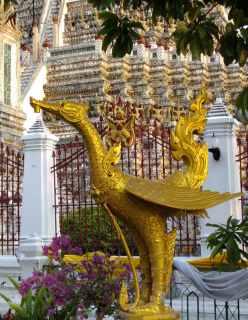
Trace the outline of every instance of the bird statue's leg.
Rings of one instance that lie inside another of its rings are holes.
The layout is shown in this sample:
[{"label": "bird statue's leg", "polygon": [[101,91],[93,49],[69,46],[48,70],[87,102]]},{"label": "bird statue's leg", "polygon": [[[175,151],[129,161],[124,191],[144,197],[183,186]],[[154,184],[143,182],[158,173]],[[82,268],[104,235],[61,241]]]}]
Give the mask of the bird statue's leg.
[{"label": "bird statue's leg", "polygon": [[176,241],[176,229],[173,229],[173,230],[165,235],[166,256],[166,267],[164,277],[164,293],[167,294],[170,288],[171,277],[173,270],[173,261],[175,249]]},{"label": "bird statue's leg", "polygon": [[150,297],[149,308],[155,312],[159,310],[161,305],[161,300],[163,295],[164,283],[165,257],[166,259],[166,248],[164,238],[165,222],[164,218],[158,215],[156,216],[152,215],[154,216],[150,216],[147,222],[146,227],[148,229],[146,234],[149,235],[146,240],[149,252],[149,256],[151,268],[152,282],[152,293]]},{"label": "bird statue's leg", "polygon": [[149,302],[149,298],[151,294],[152,281],[151,274],[151,270],[148,250],[144,242],[136,230],[132,230],[132,232],[134,239],[135,243],[137,246],[140,258],[140,265],[142,277],[142,281],[141,298],[140,304],[145,304]]},{"label": "bird statue's leg", "polygon": [[142,315],[143,314],[154,314],[159,313],[164,310],[162,302],[162,299],[164,287],[164,274],[166,258],[166,249],[164,237],[165,223],[164,218],[158,215],[151,215],[147,217],[145,221],[139,226],[142,227],[142,232],[147,235],[144,240],[149,253],[149,258],[151,269],[152,285],[151,290],[152,288],[148,303],[139,306],[132,310],[133,313]]},{"label": "bird statue's leg", "polygon": [[158,246],[157,248],[154,248],[150,254],[150,259],[152,267],[151,266],[152,280],[152,294],[150,300],[151,305],[154,305],[154,307],[159,307],[161,304],[163,295],[164,283],[165,258],[165,250],[164,250]]}]

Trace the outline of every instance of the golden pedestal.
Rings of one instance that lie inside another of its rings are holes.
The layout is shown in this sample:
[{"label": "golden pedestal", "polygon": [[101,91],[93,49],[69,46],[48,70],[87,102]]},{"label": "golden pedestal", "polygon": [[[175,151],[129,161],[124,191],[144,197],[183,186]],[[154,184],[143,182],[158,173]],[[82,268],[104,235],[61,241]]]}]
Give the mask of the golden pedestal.
[{"label": "golden pedestal", "polygon": [[121,313],[121,319],[124,320],[180,320],[180,316],[178,313],[174,312],[175,313],[167,314],[162,314],[138,315],[127,313]]},{"label": "golden pedestal", "polygon": [[172,309],[166,308],[166,311],[154,314],[155,313],[148,314],[142,313],[144,314],[137,314],[129,312],[120,312],[120,318],[123,320],[180,320],[180,316],[178,312],[177,312]]}]

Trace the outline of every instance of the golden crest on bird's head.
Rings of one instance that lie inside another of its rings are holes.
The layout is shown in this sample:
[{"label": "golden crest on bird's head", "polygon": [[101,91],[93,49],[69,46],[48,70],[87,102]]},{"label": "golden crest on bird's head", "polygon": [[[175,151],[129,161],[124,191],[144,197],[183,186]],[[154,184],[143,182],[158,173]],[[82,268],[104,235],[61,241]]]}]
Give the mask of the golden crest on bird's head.
[{"label": "golden crest on bird's head", "polygon": [[75,123],[80,122],[87,112],[89,107],[88,106],[87,104],[79,104],[71,102],[66,102],[61,105],[60,110],[61,115],[68,121],[72,123]]}]

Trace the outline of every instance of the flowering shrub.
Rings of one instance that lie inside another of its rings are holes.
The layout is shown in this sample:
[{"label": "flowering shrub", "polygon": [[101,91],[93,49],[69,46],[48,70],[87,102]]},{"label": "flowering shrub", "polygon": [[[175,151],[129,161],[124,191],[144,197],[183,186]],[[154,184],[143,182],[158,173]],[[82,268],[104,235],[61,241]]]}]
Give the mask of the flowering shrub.
[{"label": "flowering shrub", "polygon": [[[130,269],[126,266],[121,266],[119,262],[115,260],[111,260],[110,257],[98,252],[86,255],[86,258],[76,264],[68,263],[63,259],[65,254],[77,253],[82,254],[81,250],[72,246],[70,238],[66,236],[54,238],[50,246],[45,246],[43,250],[45,255],[49,257],[49,264],[41,271],[37,271],[33,272],[32,276],[22,281],[18,288],[22,298],[22,304],[28,296],[34,304],[38,295],[42,294],[46,296],[43,302],[42,308],[43,312],[42,319],[59,320],[66,320],[75,319],[80,320],[87,319],[88,312],[92,307],[96,309],[97,319],[103,319],[104,315],[110,315],[115,313],[120,289],[121,281],[126,280],[130,280]],[[22,311],[23,317],[18,319],[16,309],[10,304],[14,312],[11,315],[13,320],[32,320],[24,314],[27,310]],[[32,315],[32,319],[37,318]]]},{"label": "flowering shrub", "polygon": [[128,266],[121,266],[119,262],[115,260],[111,260],[110,257],[104,255],[100,253],[95,253],[92,257],[92,259],[88,259],[84,261],[82,261],[80,270],[79,275],[81,283],[82,293],[82,299],[86,308],[87,309],[94,305],[96,311],[97,319],[102,319],[104,315],[108,315],[115,314],[117,307],[117,299],[119,295],[121,282],[123,279],[130,280],[130,271]]},{"label": "flowering shrub", "polygon": [[50,261],[58,261],[62,259],[65,254],[73,254],[82,255],[82,249],[78,247],[74,247],[72,244],[70,237],[68,235],[64,235],[60,237],[54,237],[52,243],[48,246],[44,246],[43,249],[43,254],[48,257]]}]

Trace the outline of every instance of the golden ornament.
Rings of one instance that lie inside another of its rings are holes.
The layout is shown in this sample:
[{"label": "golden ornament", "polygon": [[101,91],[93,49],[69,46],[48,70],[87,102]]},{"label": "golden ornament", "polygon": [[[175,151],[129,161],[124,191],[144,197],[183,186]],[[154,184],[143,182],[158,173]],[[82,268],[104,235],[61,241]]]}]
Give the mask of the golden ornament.
[{"label": "golden ornament", "polygon": [[[120,151],[120,145],[115,146],[108,151],[105,147],[99,134],[87,115],[88,107],[86,103],[79,104],[68,102],[61,104],[52,104],[45,101],[39,101],[31,98],[31,104],[36,111],[43,109],[56,115],[71,124],[83,135],[89,155],[91,171],[91,189],[96,201],[103,206],[111,218],[114,226],[125,247],[134,275],[136,294],[134,302],[129,304],[126,285],[122,286],[120,297],[120,307],[122,311],[122,318],[127,319],[138,320],[179,319],[179,315],[168,306],[164,306],[161,300],[168,290],[171,276],[176,236],[175,230],[169,233],[165,234],[165,217],[191,214],[195,215],[204,213],[206,209],[241,195],[227,193],[221,194],[217,192],[203,191],[199,189],[207,174],[207,166],[208,152],[206,144],[199,144],[195,141],[193,136],[204,131],[206,120],[206,112],[202,105],[206,99],[204,92],[191,106],[189,117],[181,117],[172,136],[174,155],[177,159],[182,158],[185,162],[187,169],[181,173],[177,172],[165,181],[152,181],[127,175],[120,170],[116,165],[119,159]],[[117,222],[117,217],[124,222],[132,233],[140,255],[140,265],[142,273],[142,289],[140,290],[134,265],[124,236]]]}]

